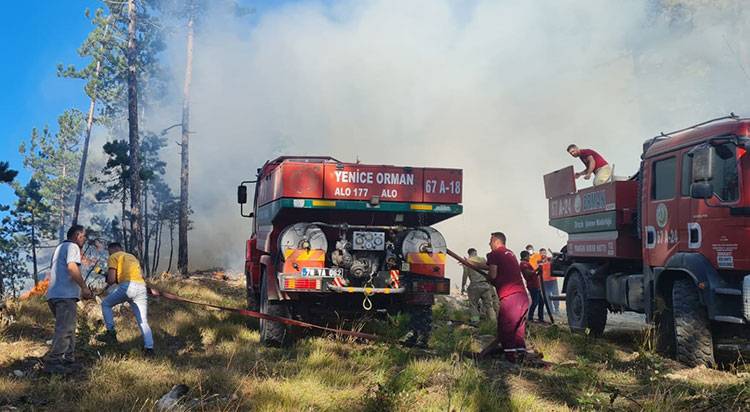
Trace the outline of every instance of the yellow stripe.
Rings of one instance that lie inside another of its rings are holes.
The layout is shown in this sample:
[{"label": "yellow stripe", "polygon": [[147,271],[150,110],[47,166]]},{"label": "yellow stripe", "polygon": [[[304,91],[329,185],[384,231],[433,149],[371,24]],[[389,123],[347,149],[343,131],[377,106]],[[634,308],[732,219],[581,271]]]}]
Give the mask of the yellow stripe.
[{"label": "yellow stripe", "polygon": [[353,293],[354,291],[353,287],[348,287],[347,290],[349,293]]},{"label": "yellow stripe", "polygon": [[315,207],[335,207],[336,205],[336,201],[322,200],[313,200],[312,202],[312,206]]},{"label": "yellow stripe", "polygon": [[434,207],[430,204],[411,204],[410,207],[413,210],[418,210],[431,211],[433,208]]}]

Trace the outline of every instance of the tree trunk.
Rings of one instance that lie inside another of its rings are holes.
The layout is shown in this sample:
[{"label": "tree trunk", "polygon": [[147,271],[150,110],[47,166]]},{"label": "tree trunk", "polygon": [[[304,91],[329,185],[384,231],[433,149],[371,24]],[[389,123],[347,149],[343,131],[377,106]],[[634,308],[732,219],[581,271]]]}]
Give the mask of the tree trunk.
[{"label": "tree trunk", "polygon": [[36,249],[35,223],[35,214],[32,205],[31,216],[31,242],[32,250],[33,272],[33,277],[34,285],[36,286],[39,280],[38,277],[38,269]]},{"label": "tree trunk", "polygon": [[[90,105],[87,118],[87,126],[84,139],[84,143],[77,184],[73,218],[72,219],[72,224],[74,225],[78,223],[79,214],[84,182],[85,171],[87,162],[88,152],[93,123],[96,100],[96,87],[92,91],[92,95],[90,101]],[[98,79],[101,68],[101,60],[97,60],[93,77],[93,82]],[[106,38],[109,28],[109,18],[104,30],[104,37]]]},{"label": "tree trunk", "polygon": [[144,222],[144,227],[143,266],[146,278],[150,276],[149,248],[149,242],[150,238],[149,229],[148,201],[148,182],[144,180],[143,188]]},{"label": "tree trunk", "polygon": [[131,238],[132,252],[140,262],[143,257],[143,217],[141,211],[141,184],[140,177],[141,171],[140,146],[138,126],[138,110],[137,63],[136,26],[136,11],[135,0],[128,0],[128,43],[127,52],[128,74],[127,80],[128,88],[128,115],[130,159],[131,217]]},{"label": "tree trunk", "polygon": [[170,222],[170,252],[169,256],[167,272],[171,272],[172,263],[173,259],[174,245],[174,226],[173,222]]},{"label": "tree trunk", "polygon": [[[59,199],[60,205],[60,209],[59,224],[60,224],[58,233],[59,237],[59,241],[62,242],[65,240],[65,207],[64,198],[65,194],[61,192]],[[62,172],[61,174],[63,182],[67,176],[66,173],[67,172],[65,163],[62,166]]]},{"label": "tree trunk", "polygon": [[192,74],[194,23],[193,13],[191,9],[189,16],[187,27],[187,42],[185,75],[183,89],[182,125],[181,154],[180,200],[179,221],[179,239],[178,262],[178,269],[181,274],[187,274],[188,268],[188,213],[189,209],[188,198],[189,166],[189,139],[190,89]]},{"label": "tree trunk", "polygon": [[125,250],[130,252],[129,247],[126,219],[126,213],[127,195],[126,186],[127,182],[122,178],[122,193],[121,206],[122,208],[121,227],[123,238],[123,245]]},{"label": "tree trunk", "polygon": [[155,228],[155,236],[153,252],[153,261],[151,273],[153,274],[157,273],[158,265],[160,257],[161,239],[163,228],[163,221],[157,221],[154,226]]}]

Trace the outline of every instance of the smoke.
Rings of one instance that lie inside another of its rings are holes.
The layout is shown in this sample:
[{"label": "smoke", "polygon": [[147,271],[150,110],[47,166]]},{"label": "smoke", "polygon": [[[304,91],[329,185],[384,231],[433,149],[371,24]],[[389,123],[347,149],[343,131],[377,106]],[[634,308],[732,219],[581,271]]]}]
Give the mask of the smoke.
[{"label": "smoke", "polygon": [[[235,185],[250,178],[266,160],[280,154],[330,155],[344,161],[464,169],[464,214],[438,225],[453,250],[484,249],[491,231],[506,231],[512,249],[519,250],[527,243],[558,250],[566,241],[564,234],[549,227],[541,175],[570,164],[581,165],[564,152],[569,142],[599,150],[615,167],[616,175],[631,175],[637,170],[642,142],[653,135],[733,111],[748,114],[747,42],[748,12],[736,1],[639,1],[617,2],[558,0],[527,2],[503,1],[372,1],[358,2],[294,2],[259,12],[252,20],[215,10],[203,17],[196,35],[191,114],[190,189],[194,228],[190,233],[191,267],[241,267],[251,221],[241,218],[235,199]],[[182,34],[169,38],[176,90],[181,90],[185,44]],[[164,125],[170,125],[179,114],[178,94],[173,105],[164,105]],[[172,146],[171,176],[179,177],[177,148]]]}]

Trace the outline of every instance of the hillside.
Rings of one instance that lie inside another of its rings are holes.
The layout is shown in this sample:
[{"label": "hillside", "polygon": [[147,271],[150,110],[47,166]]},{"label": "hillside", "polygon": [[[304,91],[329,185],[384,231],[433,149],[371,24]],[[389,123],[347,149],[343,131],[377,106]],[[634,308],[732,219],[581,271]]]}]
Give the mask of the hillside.
[{"label": "hillside", "polygon": [[[270,411],[288,410],[405,411],[430,410],[481,411],[504,410],[532,411],[583,410],[747,410],[750,406],[750,371],[745,365],[726,371],[688,369],[652,353],[647,334],[635,331],[609,331],[601,341],[570,333],[562,327],[531,324],[529,343],[544,354],[546,364],[512,366],[498,359],[478,361],[471,356],[494,330],[492,325],[484,324],[478,329],[456,322],[436,321],[430,351],[412,350],[390,344],[354,342],[329,336],[310,336],[287,350],[261,347],[258,334],[242,317],[187,304],[151,299],[149,313],[158,352],[155,359],[145,359],[139,354],[140,337],[130,311],[124,310],[117,315],[119,347],[106,347],[91,338],[102,329],[100,309],[92,301],[83,306],[77,351],[86,367],[71,378],[43,376],[36,360],[46,352],[45,341],[51,337],[53,322],[45,303],[40,297],[20,302],[9,302],[3,312],[3,323],[0,341],[0,410],[155,410],[156,401],[178,383],[190,388],[180,410],[247,410]],[[243,304],[243,284],[206,277],[194,277],[187,280],[166,278],[155,282],[155,286],[196,300],[239,307]],[[466,319],[465,310],[441,303],[434,308],[436,319]],[[369,325],[374,331],[395,337],[404,319],[398,318]]]}]

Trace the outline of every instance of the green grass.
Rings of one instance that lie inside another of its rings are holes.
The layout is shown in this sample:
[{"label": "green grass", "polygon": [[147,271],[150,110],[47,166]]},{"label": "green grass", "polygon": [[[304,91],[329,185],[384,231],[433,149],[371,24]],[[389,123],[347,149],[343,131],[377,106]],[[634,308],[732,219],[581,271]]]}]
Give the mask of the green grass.
[{"label": "green grass", "polygon": [[[129,310],[122,310],[117,317],[119,345],[105,348],[91,337],[102,330],[100,310],[93,302],[86,305],[80,312],[78,352],[85,367],[82,372],[68,379],[41,375],[34,359],[43,355],[54,324],[43,299],[10,303],[5,314],[14,316],[15,322],[0,328],[0,406],[11,405],[23,410],[153,410],[155,402],[176,383],[189,385],[190,410],[319,411],[542,411],[573,410],[747,410],[750,406],[750,379],[744,366],[728,372],[684,368],[653,353],[642,334],[614,332],[598,340],[582,335],[572,335],[565,327],[530,325],[528,345],[544,354],[548,367],[514,366],[497,359],[477,361],[472,354],[480,351],[482,342],[495,332],[493,322],[483,322],[476,328],[447,320],[469,320],[465,308],[439,304],[434,307],[434,328],[429,351],[413,350],[386,343],[359,343],[322,336],[306,337],[290,348],[266,348],[260,345],[257,330],[249,329],[241,316],[152,298],[149,313],[159,355],[153,360],[140,356],[141,339]],[[197,300],[241,308],[244,300],[242,285],[200,278],[187,280],[163,280],[157,286]],[[370,325],[370,329],[393,339],[405,330],[407,318],[398,316]],[[14,377],[13,370],[24,371],[24,377]]]}]

